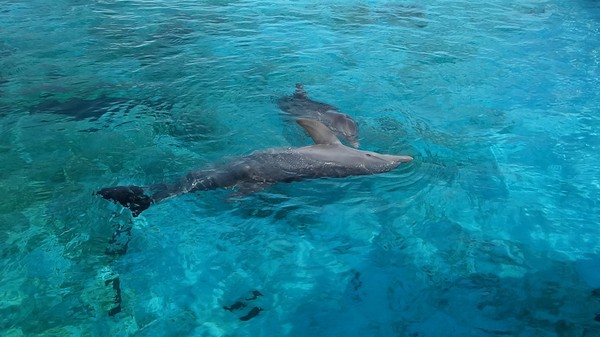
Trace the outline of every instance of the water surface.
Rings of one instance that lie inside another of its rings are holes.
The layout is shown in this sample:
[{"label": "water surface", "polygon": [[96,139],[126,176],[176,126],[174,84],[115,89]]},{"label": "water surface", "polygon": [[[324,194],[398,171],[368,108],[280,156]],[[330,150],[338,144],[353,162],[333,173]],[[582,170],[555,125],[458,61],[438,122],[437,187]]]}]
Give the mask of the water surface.
[{"label": "water surface", "polygon": [[[8,336],[600,336],[600,164],[600,94],[600,5],[595,1],[390,1],[107,1],[4,1],[0,1],[0,229],[1,245],[0,332]],[[283,119],[274,100],[292,93],[295,83],[302,82],[312,98],[336,106],[359,121],[361,147],[383,153],[414,155],[415,161],[384,175],[280,184],[234,203],[227,198],[231,191],[215,191],[183,196],[152,207],[138,218],[92,194],[100,188],[118,184],[144,185],[172,179],[224,157],[243,155],[262,148],[298,146],[310,143],[300,128]],[[242,310],[230,312],[222,308],[247,297],[254,289],[263,294]],[[264,310],[248,321],[238,320],[256,305]]]}]

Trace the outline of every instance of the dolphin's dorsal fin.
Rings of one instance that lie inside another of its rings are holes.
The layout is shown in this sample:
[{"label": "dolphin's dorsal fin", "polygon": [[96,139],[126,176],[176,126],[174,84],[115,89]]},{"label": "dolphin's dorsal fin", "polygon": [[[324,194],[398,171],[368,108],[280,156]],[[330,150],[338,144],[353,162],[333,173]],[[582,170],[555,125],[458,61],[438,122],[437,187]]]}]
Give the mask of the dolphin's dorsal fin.
[{"label": "dolphin's dorsal fin", "polygon": [[342,144],[337,137],[330,129],[320,122],[315,120],[307,119],[297,119],[297,123],[303,127],[316,144],[335,145]]},{"label": "dolphin's dorsal fin", "polygon": [[294,95],[295,97],[302,98],[307,98],[307,94],[302,83],[296,83],[296,89]]}]

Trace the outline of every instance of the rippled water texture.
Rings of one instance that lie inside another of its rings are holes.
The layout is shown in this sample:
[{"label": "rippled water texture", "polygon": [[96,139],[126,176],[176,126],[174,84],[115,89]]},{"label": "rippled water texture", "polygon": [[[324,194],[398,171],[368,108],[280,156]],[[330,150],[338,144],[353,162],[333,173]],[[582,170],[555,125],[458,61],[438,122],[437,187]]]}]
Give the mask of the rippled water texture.
[{"label": "rippled water texture", "polygon": [[[0,335],[9,336],[600,336],[600,95],[600,3],[592,0],[392,1],[158,1],[0,0],[0,310]],[[155,205],[135,219],[128,211],[93,194],[102,187],[125,184],[146,185],[171,180],[222,158],[243,155],[259,149],[310,144],[302,130],[283,116],[275,101],[292,93],[296,82],[302,83],[312,99],[333,105],[358,120],[361,148],[384,153],[413,155],[416,160],[384,175],[306,181],[277,185],[235,201],[226,189],[186,195]]]}]

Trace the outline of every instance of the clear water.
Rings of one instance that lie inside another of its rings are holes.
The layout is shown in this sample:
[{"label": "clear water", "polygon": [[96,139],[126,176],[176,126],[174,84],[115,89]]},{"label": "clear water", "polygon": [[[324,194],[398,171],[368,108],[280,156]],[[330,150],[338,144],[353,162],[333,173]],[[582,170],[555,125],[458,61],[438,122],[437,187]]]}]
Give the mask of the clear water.
[{"label": "clear water", "polygon": [[[0,334],[8,336],[600,336],[600,315],[600,2],[591,0],[469,1],[222,1],[0,0],[0,245],[1,251]],[[237,202],[228,201],[229,190],[182,196],[154,206],[138,218],[92,194],[98,188],[119,184],[148,184],[172,179],[223,157],[247,154],[258,149],[308,144],[300,129],[282,119],[274,100],[293,91],[294,83],[301,81],[314,99],[335,105],[359,121],[361,147],[385,153],[414,155],[416,161],[384,175],[281,184]],[[242,310],[230,312],[223,309],[256,289],[264,294]],[[249,321],[238,320],[255,305],[265,309]],[[109,316],[119,289],[122,311]]]}]

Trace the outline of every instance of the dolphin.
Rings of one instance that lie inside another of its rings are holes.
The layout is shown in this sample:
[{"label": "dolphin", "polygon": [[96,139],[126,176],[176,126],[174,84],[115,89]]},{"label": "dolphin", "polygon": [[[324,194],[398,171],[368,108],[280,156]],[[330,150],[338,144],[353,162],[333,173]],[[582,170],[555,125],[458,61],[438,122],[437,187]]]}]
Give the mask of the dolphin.
[{"label": "dolphin", "polygon": [[112,201],[130,209],[134,218],[155,203],[190,192],[212,190],[220,188],[237,188],[239,195],[248,195],[276,183],[300,181],[305,179],[334,178],[363,175],[371,175],[390,171],[403,163],[409,162],[414,159],[409,156],[389,155],[355,149],[342,144],[333,132],[318,120],[298,119],[297,123],[303,127],[316,144],[308,146],[280,149],[270,149],[234,159],[228,163],[190,172],[173,184],[163,183],[144,187],[134,186],[114,186],[101,189],[97,193],[105,199]]},{"label": "dolphin", "polygon": [[305,90],[302,84],[297,83],[295,93],[290,96],[285,96],[277,100],[279,108],[296,118],[311,119],[319,121],[328,127],[354,147],[357,148],[359,144],[357,140],[358,124],[349,115],[339,112],[335,106],[311,100]]}]

